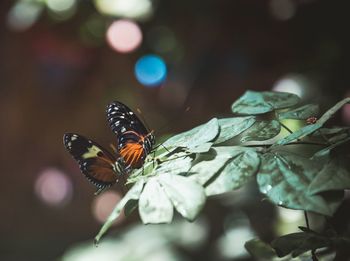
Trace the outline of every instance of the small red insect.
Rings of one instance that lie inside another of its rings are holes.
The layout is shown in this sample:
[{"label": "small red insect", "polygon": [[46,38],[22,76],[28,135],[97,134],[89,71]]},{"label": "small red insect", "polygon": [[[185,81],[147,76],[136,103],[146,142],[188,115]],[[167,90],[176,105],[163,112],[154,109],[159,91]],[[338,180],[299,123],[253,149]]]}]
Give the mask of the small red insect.
[{"label": "small red insect", "polygon": [[309,124],[315,124],[317,121],[318,120],[317,117],[308,117],[310,118],[306,119],[306,123]]}]

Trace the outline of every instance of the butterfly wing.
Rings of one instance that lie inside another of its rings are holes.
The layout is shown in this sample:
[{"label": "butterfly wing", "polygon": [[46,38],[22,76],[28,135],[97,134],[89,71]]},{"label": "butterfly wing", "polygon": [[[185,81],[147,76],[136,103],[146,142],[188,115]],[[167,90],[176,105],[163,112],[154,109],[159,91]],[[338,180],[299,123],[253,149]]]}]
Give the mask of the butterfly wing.
[{"label": "butterfly wing", "polygon": [[117,101],[114,101],[107,106],[107,119],[110,126],[113,132],[117,135],[118,143],[118,149],[125,162],[128,167],[136,168],[140,168],[143,164],[145,158],[151,150],[154,143],[154,138],[153,134],[149,132],[142,122],[135,114],[132,110],[122,103]]},{"label": "butterfly wing", "polygon": [[81,171],[91,183],[95,185],[98,189],[98,192],[115,184],[118,180],[118,176],[123,173],[122,167],[115,156],[114,156],[95,142],[84,137],[80,135],[72,133],[66,133],[63,138],[64,146],[73,157],[78,163]]}]

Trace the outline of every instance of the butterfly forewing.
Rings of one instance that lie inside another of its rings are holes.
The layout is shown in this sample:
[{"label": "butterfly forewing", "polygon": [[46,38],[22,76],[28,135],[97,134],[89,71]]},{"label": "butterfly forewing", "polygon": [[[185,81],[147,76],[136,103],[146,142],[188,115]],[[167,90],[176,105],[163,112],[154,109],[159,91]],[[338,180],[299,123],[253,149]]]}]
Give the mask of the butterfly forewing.
[{"label": "butterfly forewing", "polygon": [[80,135],[71,133],[68,133],[63,136],[64,145],[69,152],[74,158],[77,161],[82,172],[90,182],[100,189],[108,188],[112,185],[117,182],[119,176],[122,172],[122,168],[116,157],[95,142],[84,137]]},{"label": "butterfly forewing", "polygon": [[117,101],[114,101],[107,106],[107,118],[110,126],[112,130],[117,136],[118,145],[118,149],[127,167],[136,168],[140,168],[143,164],[145,158],[150,152],[154,143],[154,138],[153,134],[149,132],[139,118],[135,114],[132,110],[122,103]]}]

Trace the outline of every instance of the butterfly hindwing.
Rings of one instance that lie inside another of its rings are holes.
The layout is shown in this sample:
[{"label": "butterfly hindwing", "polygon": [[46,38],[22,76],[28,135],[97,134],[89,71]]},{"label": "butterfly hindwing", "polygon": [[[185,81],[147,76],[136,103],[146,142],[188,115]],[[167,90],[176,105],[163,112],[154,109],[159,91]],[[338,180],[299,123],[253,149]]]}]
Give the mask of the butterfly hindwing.
[{"label": "butterfly hindwing", "polygon": [[118,176],[122,173],[122,169],[116,157],[95,142],[84,137],[80,135],[71,133],[66,133],[63,138],[64,145],[69,152],[78,163],[80,168],[82,172],[91,183],[95,185],[99,189],[104,189],[109,187],[118,181]]}]

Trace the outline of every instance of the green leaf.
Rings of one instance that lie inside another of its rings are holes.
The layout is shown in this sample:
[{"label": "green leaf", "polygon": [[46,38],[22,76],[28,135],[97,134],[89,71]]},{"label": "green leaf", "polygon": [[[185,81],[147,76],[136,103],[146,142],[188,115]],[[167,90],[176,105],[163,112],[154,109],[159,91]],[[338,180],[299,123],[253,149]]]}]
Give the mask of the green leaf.
[{"label": "green leaf", "polygon": [[332,135],[340,133],[349,131],[350,128],[348,127],[333,127],[331,128],[321,128],[316,132],[312,135],[318,136],[323,135]]},{"label": "green leaf", "polygon": [[257,260],[271,260],[276,257],[276,253],[272,247],[271,246],[256,238],[246,242],[244,246],[251,255],[253,257]]},{"label": "green leaf", "polygon": [[245,117],[238,117],[219,119],[218,121],[220,128],[220,132],[214,143],[214,144],[218,144],[226,141],[240,134],[254,124],[256,120],[254,116],[249,116]]},{"label": "green leaf", "polygon": [[241,153],[241,147],[235,146],[223,146],[219,147],[213,147],[208,153],[203,155],[210,157],[207,159],[202,159],[190,169],[190,173],[195,173],[189,177],[193,179],[200,184],[203,185],[222,168],[223,168],[226,163],[232,158]]},{"label": "green leaf", "polygon": [[314,104],[308,104],[301,107],[291,110],[283,112],[278,113],[278,117],[280,120],[285,119],[294,119],[305,120],[309,118],[310,117],[315,116],[318,114],[319,110],[319,106]]},{"label": "green leaf", "polygon": [[276,145],[284,145],[290,142],[304,137],[310,134],[319,129],[343,106],[348,103],[350,103],[350,97],[346,98],[339,102],[323,114],[323,115],[320,119],[319,118],[315,124],[309,125],[306,126],[280,140],[276,142]]},{"label": "green leaf", "polygon": [[126,194],[118,203],[103,225],[99,232],[96,236],[94,240],[95,244],[97,245],[102,237],[112,225],[117,218],[118,218],[126,204],[131,200],[138,200],[138,199],[143,188],[144,182],[144,180],[139,180]]},{"label": "green leaf", "polygon": [[188,149],[188,152],[195,153],[204,153],[209,151],[213,144],[212,142],[206,142],[208,143],[204,143],[197,146],[193,148]]},{"label": "green leaf", "polygon": [[258,121],[250,128],[244,133],[241,139],[241,142],[254,141],[259,141],[271,139],[279,134],[281,129],[281,126],[279,122],[275,120],[271,120],[267,121]]},{"label": "green leaf", "polygon": [[195,219],[203,207],[206,199],[203,187],[194,181],[188,178],[179,175],[163,174],[164,175],[159,175],[158,179],[159,183],[164,187],[165,192],[171,201],[177,211],[185,218],[191,221]]},{"label": "green leaf", "polygon": [[219,173],[217,176],[205,189],[207,195],[214,195],[224,193],[241,187],[251,180],[256,173],[258,169],[260,162],[260,158],[258,154],[254,149],[247,148],[241,147],[241,152],[228,161],[223,169]]},{"label": "green leaf", "polygon": [[309,159],[294,154],[280,151],[282,152],[268,153],[263,155],[262,160],[261,167],[257,176],[257,181],[259,185],[260,191],[268,196],[270,200],[277,204],[289,208],[310,211],[329,216],[331,216],[339,205],[342,199],[340,196],[335,197],[326,197],[319,195],[312,195],[308,194],[308,188],[311,183],[316,177],[320,169],[319,162],[315,162]]},{"label": "green leaf", "polygon": [[138,200],[129,200],[126,204],[124,208],[124,213],[127,218],[138,206]]},{"label": "green leaf", "polygon": [[140,196],[139,201],[139,211],[141,219],[144,224],[153,223],[151,224],[166,223],[171,223],[173,216],[173,206],[172,204],[157,180],[157,178],[150,178],[147,182]]},{"label": "green leaf", "polygon": [[289,143],[293,141],[304,137],[312,133],[321,127],[323,126],[319,123],[314,123],[316,124],[308,125],[296,131],[280,140],[275,143],[275,145],[284,145]]},{"label": "green leaf", "polygon": [[344,143],[348,142],[349,140],[350,142],[350,137],[347,138],[336,142],[337,143],[332,144],[329,146],[319,151],[312,156],[313,160],[314,159],[321,157],[322,157],[329,154],[331,150],[332,150]]},{"label": "green leaf", "polygon": [[205,143],[212,141],[218,134],[219,132],[219,128],[218,121],[215,117],[213,119],[206,123],[202,125],[198,126],[193,129],[176,135],[167,140],[163,145],[166,147],[182,147],[193,148]]},{"label": "green leaf", "polygon": [[192,157],[191,157],[187,154],[183,152],[179,152],[166,159],[166,161],[160,163],[157,167],[154,174],[156,175],[165,174],[163,173],[177,174],[184,173],[188,172],[192,165]]},{"label": "green leaf", "polygon": [[309,194],[315,195],[322,192],[338,190],[350,189],[350,174],[348,170],[343,167],[339,159],[334,159],[324,166],[315,179],[313,179],[308,189]]},{"label": "green leaf", "polygon": [[313,232],[301,232],[297,233],[292,233],[278,238],[274,240],[271,244],[274,249],[279,257],[283,257],[289,254],[292,254],[292,258],[298,256],[310,250],[317,250],[315,249],[331,246],[331,240],[324,236],[317,234]]},{"label": "green leaf", "polygon": [[252,115],[261,114],[272,111],[276,109],[280,109],[290,107],[295,105],[300,101],[299,97],[295,95],[290,93],[276,92],[264,92],[246,91],[237,101],[232,104],[232,112],[239,114],[245,114]]}]

